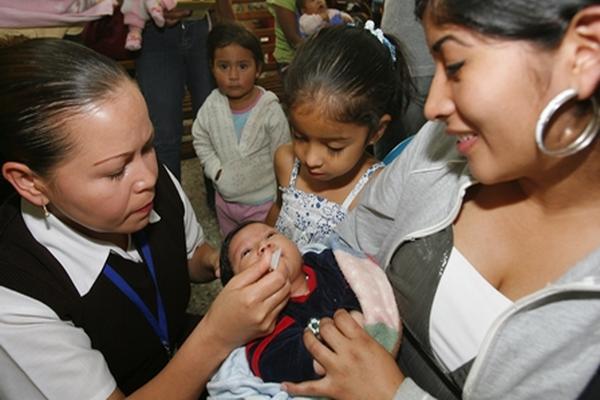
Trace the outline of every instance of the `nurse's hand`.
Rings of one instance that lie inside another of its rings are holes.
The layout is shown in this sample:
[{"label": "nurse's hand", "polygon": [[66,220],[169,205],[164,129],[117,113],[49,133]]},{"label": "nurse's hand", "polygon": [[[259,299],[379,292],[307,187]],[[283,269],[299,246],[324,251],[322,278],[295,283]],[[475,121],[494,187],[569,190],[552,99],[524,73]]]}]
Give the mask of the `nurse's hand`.
[{"label": "nurse's hand", "polygon": [[247,269],[235,275],[217,296],[201,322],[205,327],[211,331],[211,335],[219,345],[227,347],[231,350],[245,344],[251,340],[271,333],[275,327],[277,317],[288,301],[291,287],[287,273],[268,273],[270,265],[266,259],[260,261],[255,267]]},{"label": "nurse's hand", "polygon": [[284,382],[283,386],[284,390],[293,395],[316,396],[338,399],[392,399],[404,378],[393,357],[358,324],[346,310],[339,310],[335,314],[333,319],[325,318],[321,319],[319,332],[321,341],[311,332],[307,330],[304,334],[304,342],[309,351],[325,371],[325,376],[318,380],[295,383]]}]

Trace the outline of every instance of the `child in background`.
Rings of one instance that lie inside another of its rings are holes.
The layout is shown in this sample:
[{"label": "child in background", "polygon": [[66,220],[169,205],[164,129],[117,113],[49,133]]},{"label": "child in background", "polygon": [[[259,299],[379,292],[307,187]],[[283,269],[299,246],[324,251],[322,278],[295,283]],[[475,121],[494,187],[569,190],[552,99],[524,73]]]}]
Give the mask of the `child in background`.
[{"label": "child in background", "polygon": [[301,15],[299,19],[299,24],[301,35],[308,36],[326,26],[331,26],[343,24],[352,23],[353,21],[352,17],[348,14],[339,10],[327,7],[325,0],[296,0],[296,8],[300,11]]},{"label": "child in background", "polygon": [[286,91],[289,101],[289,113],[292,136],[292,143],[279,148],[275,155],[275,169],[281,193],[265,220],[302,247],[310,243],[323,243],[357,202],[357,197],[369,179],[384,166],[367,152],[367,147],[377,141],[392,118],[397,117],[407,103],[412,87],[405,57],[396,41],[379,30],[368,30],[350,26],[325,27],[300,46],[286,76]]},{"label": "child in background", "polygon": [[303,344],[303,332],[312,320],[332,316],[337,309],[347,309],[362,326],[362,316],[359,303],[338,265],[332,251],[328,249],[318,252],[308,252],[302,255],[294,242],[282,235],[269,225],[256,221],[244,223],[229,233],[223,242],[220,253],[220,277],[224,286],[235,275],[254,266],[262,259],[267,259],[271,264],[273,272],[283,273],[288,277],[291,284],[291,298],[280,314],[275,330],[272,334],[249,343],[246,347],[246,355],[252,372],[266,382],[299,381],[319,378],[319,367],[314,365],[312,357]]},{"label": "child in background", "polygon": [[128,33],[126,38],[125,49],[132,51],[140,50],[142,43],[142,33],[145,23],[151,18],[158,27],[163,27],[165,23],[163,12],[163,8],[169,10],[173,9],[177,4],[177,0],[123,0],[121,11],[124,16],[124,22],[128,27]]},{"label": "child in background", "polygon": [[214,181],[216,213],[221,233],[224,236],[242,222],[248,220],[264,220],[276,196],[276,180],[273,168],[273,155],[279,146],[290,141],[288,121],[275,94],[255,85],[263,64],[263,54],[258,38],[243,26],[236,23],[226,23],[214,27],[209,34],[207,45],[211,68],[218,88],[211,93],[200,109],[192,126],[193,144],[207,177]]}]

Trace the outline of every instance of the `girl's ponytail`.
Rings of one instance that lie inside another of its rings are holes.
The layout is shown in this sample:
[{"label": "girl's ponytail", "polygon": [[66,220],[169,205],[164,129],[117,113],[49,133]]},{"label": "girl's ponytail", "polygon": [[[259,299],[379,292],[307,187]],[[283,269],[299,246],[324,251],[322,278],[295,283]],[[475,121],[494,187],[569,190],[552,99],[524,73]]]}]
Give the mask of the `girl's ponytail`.
[{"label": "girl's ponytail", "polygon": [[370,132],[378,130],[380,118],[386,114],[396,117],[402,114],[415,90],[410,75],[406,55],[398,41],[390,36],[386,36],[379,30],[347,26],[336,26],[323,29],[312,36],[297,49],[294,59],[287,71],[285,82],[285,89],[290,108],[317,101],[324,101],[324,111],[330,113],[329,117],[340,122],[357,124],[367,126]]},{"label": "girl's ponytail", "polygon": [[394,63],[394,70],[393,79],[390,83],[393,87],[393,94],[389,102],[388,110],[392,118],[397,118],[405,112],[409,104],[416,96],[416,88],[410,73],[410,61],[408,58],[407,53],[402,43],[392,35],[385,34],[386,39],[394,46],[396,55]]}]

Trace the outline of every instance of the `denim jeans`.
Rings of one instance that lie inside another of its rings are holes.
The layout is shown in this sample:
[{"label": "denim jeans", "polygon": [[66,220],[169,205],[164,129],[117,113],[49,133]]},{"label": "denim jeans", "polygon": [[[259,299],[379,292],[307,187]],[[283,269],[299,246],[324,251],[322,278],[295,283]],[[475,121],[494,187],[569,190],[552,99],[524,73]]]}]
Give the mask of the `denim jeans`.
[{"label": "denim jeans", "polygon": [[183,131],[183,109],[182,104],[186,86],[190,93],[194,118],[198,110],[214,86],[208,62],[206,43],[209,27],[208,18],[200,20],[183,21],[169,28],[158,28],[152,23],[147,23],[143,35],[142,48],[136,62],[136,78],[147,104],[149,112],[155,131],[154,143],[158,159],[165,164],[179,180],[181,176],[181,143]]}]

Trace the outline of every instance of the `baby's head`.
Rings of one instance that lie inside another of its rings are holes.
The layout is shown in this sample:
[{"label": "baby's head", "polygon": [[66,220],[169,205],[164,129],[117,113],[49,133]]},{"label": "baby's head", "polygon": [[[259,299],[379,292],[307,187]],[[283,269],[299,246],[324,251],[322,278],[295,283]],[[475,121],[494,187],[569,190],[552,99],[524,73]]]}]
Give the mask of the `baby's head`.
[{"label": "baby's head", "polygon": [[296,7],[298,11],[303,14],[307,14],[311,15],[314,14],[318,14],[326,10],[327,6],[325,0],[296,0]]},{"label": "baby's head", "polygon": [[280,233],[275,228],[258,221],[250,221],[242,224],[227,235],[223,241],[220,252],[220,274],[221,282],[225,285],[235,275],[262,262],[270,263],[274,253],[277,249],[281,250],[278,262],[274,270],[286,269],[291,283],[302,274],[302,257],[295,243]]}]

